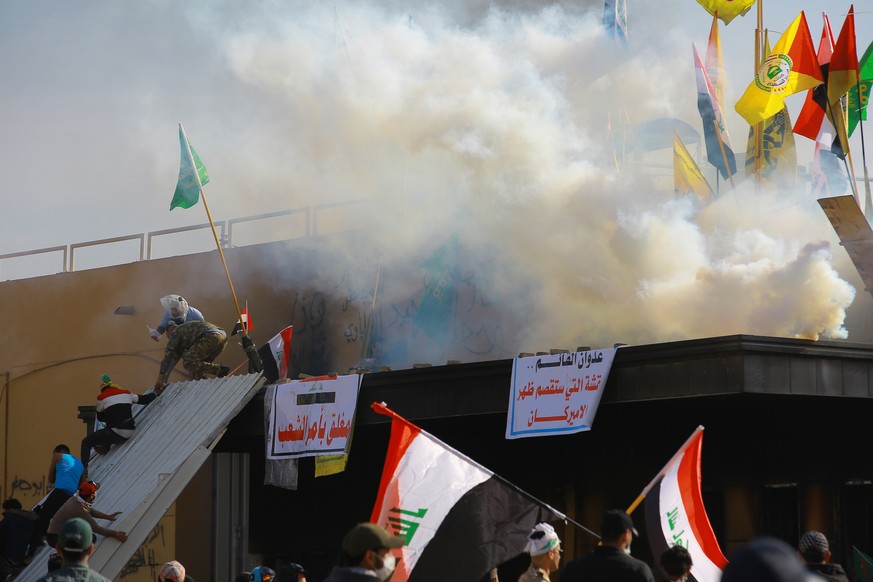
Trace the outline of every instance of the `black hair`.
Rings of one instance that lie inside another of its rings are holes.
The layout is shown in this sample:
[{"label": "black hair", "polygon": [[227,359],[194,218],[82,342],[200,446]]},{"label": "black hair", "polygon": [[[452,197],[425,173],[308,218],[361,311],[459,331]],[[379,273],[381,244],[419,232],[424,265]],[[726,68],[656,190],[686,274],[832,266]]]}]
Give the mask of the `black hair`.
[{"label": "black hair", "polygon": [[678,578],[686,575],[690,570],[692,566],[692,558],[690,553],[685,547],[678,545],[674,545],[661,554],[660,564],[664,571],[672,578]]},{"label": "black hair", "polygon": [[2,509],[7,510],[18,509],[22,509],[22,504],[17,499],[13,498],[9,498],[2,503]]},{"label": "black hair", "polygon": [[65,444],[59,444],[54,448],[53,452],[57,453],[61,453],[70,454],[71,452],[70,448]]}]

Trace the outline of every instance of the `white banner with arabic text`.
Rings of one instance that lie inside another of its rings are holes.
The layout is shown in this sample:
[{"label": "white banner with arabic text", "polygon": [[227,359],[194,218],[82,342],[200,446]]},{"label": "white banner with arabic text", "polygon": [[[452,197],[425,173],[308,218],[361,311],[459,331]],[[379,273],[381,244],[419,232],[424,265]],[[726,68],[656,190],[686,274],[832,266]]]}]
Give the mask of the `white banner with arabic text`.
[{"label": "white banner with arabic text", "polygon": [[270,415],[268,459],[283,459],[347,453],[362,375],[354,374],[332,378],[299,380],[277,385]]},{"label": "white banner with arabic text", "polygon": [[506,434],[507,439],[568,434],[590,430],[592,425],[617,348],[610,348],[571,353],[514,358],[513,365]]}]

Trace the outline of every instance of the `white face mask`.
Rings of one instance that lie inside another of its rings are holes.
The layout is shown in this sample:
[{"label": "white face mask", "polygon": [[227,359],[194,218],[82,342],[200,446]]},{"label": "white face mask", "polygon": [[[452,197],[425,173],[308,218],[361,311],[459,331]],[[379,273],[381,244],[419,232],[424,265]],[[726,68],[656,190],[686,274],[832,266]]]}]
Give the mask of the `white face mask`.
[{"label": "white face mask", "polygon": [[625,554],[630,555],[631,553],[631,545],[629,542],[628,544],[623,550]]},{"label": "white face mask", "polygon": [[390,577],[394,570],[396,565],[396,557],[390,553],[382,557],[382,566],[374,570],[376,576],[382,580],[386,580]]}]

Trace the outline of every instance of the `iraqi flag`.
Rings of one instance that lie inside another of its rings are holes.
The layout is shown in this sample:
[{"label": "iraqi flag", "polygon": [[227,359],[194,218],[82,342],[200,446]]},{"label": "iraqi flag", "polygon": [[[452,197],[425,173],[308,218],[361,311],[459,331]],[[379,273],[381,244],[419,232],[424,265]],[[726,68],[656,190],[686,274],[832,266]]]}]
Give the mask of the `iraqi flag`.
[{"label": "iraqi flag", "polygon": [[531,529],[539,522],[567,519],[564,515],[534,499],[488,470],[396,414],[383,404],[373,403],[374,411],[392,417],[391,435],[376,503],[370,521],[382,525],[390,532],[406,536],[407,541],[391,582],[443,582],[447,580],[480,580],[494,567],[522,553]]},{"label": "iraqi flag", "polygon": [[266,344],[257,350],[260,355],[264,370],[263,369],[264,376],[268,383],[273,383],[280,379],[287,378],[290,358],[290,348],[293,326],[288,326],[277,334]]},{"label": "iraqi flag", "polygon": [[247,303],[240,313],[241,318],[241,322],[239,319],[237,322],[231,333],[232,336],[242,331],[244,325],[247,332],[253,329],[249,316],[248,310]]},{"label": "iraqi flag", "polygon": [[701,458],[703,427],[698,428],[687,443],[674,457],[656,480],[646,496],[645,509],[648,536],[653,556],[657,562],[663,552],[673,545],[682,545],[691,553],[693,564],[689,579],[699,582],[718,582],[727,561],[721,551],[709,521],[703,504],[701,492]]}]

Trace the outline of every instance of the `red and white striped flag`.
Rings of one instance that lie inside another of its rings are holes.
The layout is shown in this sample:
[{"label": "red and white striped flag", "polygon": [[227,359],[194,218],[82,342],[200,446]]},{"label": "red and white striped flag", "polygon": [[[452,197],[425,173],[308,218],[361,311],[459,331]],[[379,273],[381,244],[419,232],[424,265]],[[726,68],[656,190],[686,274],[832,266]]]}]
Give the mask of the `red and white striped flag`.
[{"label": "red and white striped flag", "polygon": [[662,471],[646,495],[645,507],[647,531],[653,559],[657,562],[664,551],[675,545],[682,545],[691,553],[693,564],[689,580],[700,582],[718,582],[727,563],[717,541],[704,508],[701,491],[701,458],[703,427],[699,427],[692,436]]}]

